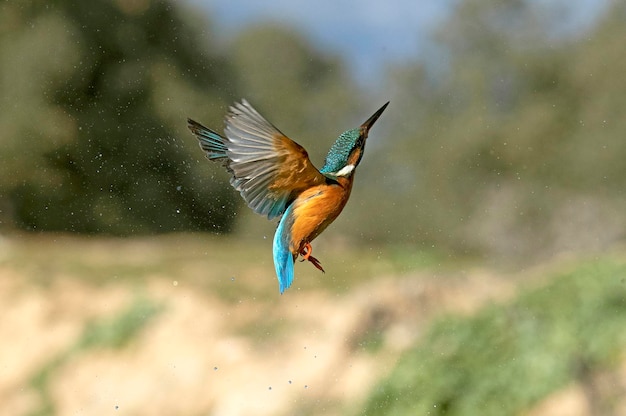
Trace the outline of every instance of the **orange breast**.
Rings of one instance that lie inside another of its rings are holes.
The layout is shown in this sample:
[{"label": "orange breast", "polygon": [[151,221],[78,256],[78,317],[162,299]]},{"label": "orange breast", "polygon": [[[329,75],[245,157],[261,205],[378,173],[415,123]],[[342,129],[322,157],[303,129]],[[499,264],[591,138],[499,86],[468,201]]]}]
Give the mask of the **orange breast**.
[{"label": "orange breast", "polygon": [[306,243],[310,242],[318,236],[328,225],[334,221],[341,212],[346,204],[351,191],[353,180],[353,175],[349,178],[339,178],[338,184],[325,184],[312,187],[301,193],[294,202],[294,208],[293,212],[294,222],[292,228],[292,237],[290,245],[290,251],[294,254],[300,253]]}]

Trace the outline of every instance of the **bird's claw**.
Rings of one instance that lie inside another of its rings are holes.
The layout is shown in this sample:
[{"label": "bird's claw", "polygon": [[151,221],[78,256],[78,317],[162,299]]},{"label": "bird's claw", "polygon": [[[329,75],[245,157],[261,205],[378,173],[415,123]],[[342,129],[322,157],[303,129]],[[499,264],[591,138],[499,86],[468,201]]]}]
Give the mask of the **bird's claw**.
[{"label": "bird's claw", "polygon": [[315,257],[309,256],[308,259],[315,267],[324,273],[325,273],[325,271],[321,265],[321,263]]},{"label": "bird's claw", "polygon": [[321,264],[318,259],[314,258],[316,257],[311,256],[312,250],[310,243],[306,243],[302,250],[299,254],[303,257],[301,261],[303,261],[307,260],[312,263],[315,267],[324,273],[325,273],[325,271],[321,265]]}]

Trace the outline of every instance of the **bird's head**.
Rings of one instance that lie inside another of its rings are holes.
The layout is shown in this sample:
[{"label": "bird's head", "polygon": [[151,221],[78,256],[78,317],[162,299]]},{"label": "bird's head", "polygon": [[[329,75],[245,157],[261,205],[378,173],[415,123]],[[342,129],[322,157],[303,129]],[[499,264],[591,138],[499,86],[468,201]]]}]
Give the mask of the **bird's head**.
[{"label": "bird's head", "polygon": [[370,129],[386,108],[389,103],[388,101],[366,121],[360,126],[342,133],[337,139],[327,154],[324,167],[320,171],[330,177],[349,177],[358,165],[362,158],[366,140]]}]

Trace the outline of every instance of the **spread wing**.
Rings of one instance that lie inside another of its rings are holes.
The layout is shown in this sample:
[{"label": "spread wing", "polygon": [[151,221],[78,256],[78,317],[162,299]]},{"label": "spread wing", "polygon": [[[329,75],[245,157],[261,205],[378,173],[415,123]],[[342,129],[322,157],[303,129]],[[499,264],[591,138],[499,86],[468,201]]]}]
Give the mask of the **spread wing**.
[{"label": "spread wing", "polygon": [[282,214],[288,205],[292,201],[305,189],[325,182],[325,178],[312,164],[305,149],[287,137],[258,113],[245,99],[230,107],[226,120],[225,138],[218,134],[190,120],[189,127],[198,138],[208,157],[215,160],[222,160],[231,174],[231,185],[238,190],[246,202],[254,211],[271,219]]}]

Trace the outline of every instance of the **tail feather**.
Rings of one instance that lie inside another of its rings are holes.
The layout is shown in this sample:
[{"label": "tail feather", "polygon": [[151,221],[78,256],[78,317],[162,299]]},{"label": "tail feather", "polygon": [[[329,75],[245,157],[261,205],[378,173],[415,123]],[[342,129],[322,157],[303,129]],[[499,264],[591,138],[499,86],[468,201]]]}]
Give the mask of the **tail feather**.
[{"label": "tail feather", "polygon": [[273,257],[277,276],[279,284],[279,289],[281,294],[292,285],[294,277],[294,256],[289,250],[291,235],[291,228],[293,224],[292,209],[290,205],[283,215],[276,230],[273,242]]}]

